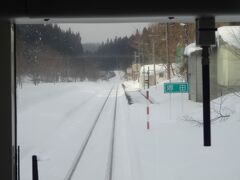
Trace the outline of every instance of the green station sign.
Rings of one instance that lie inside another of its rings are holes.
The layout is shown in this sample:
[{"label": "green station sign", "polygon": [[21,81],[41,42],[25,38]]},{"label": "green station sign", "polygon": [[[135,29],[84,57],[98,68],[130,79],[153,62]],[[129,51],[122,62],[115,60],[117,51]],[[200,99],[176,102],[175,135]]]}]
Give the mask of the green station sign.
[{"label": "green station sign", "polygon": [[175,82],[173,83],[164,83],[164,93],[188,93],[189,91],[188,83],[184,82]]}]

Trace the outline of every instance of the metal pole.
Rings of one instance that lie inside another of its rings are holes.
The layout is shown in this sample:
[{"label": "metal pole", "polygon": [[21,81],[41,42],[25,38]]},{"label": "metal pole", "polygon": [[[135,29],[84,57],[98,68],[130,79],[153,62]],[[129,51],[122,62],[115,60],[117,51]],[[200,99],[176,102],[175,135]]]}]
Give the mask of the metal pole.
[{"label": "metal pole", "polygon": [[202,80],[203,110],[203,134],[204,146],[211,146],[211,121],[210,114],[211,116],[210,105],[210,94],[209,63],[209,47],[216,44],[216,40],[215,31],[217,30],[215,27],[215,18],[213,17],[201,17],[196,19],[196,45],[200,45],[202,48]]},{"label": "metal pole", "polygon": [[17,176],[18,178],[16,179],[20,180],[20,146],[18,146],[18,152],[17,161],[18,163],[17,174],[18,172]]},{"label": "metal pole", "polygon": [[210,111],[210,97],[209,78],[209,46],[202,46],[202,70],[203,88],[203,126],[204,142],[204,146],[211,146],[211,130]]},{"label": "metal pole", "polygon": [[33,180],[38,180],[38,164],[37,157],[38,156],[34,155],[32,157],[32,174]]}]

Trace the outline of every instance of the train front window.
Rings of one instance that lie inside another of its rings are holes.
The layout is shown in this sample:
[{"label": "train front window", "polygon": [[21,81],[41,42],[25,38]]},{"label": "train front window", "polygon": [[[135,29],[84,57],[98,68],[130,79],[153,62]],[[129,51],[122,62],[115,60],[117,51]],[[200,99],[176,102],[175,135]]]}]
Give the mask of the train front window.
[{"label": "train front window", "polygon": [[157,22],[111,23],[20,24],[16,25],[16,48],[17,122],[17,136],[20,149],[20,173],[21,179],[28,180],[32,179],[32,157],[37,156],[39,179],[94,180],[157,180],[161,179],[170,180],[204,180],[213,180],[240,179],[238,168],[240,143],[237,139],[240,134],[239,128],[240,106],[240,75],[238,70],[240,66],[240,23],[216,23],[216,45],[210,46],[210,83],[212,142],[212,147],[203,147],[202,77],[201,60],[202,48],[196,45],[195,24],[187,22],[171,22],[167,23]]}]

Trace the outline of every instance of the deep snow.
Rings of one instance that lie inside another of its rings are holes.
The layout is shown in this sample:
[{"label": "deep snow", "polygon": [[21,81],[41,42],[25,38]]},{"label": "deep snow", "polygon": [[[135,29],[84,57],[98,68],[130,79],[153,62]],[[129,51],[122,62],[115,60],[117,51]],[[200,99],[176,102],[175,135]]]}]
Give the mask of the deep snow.
[{"label": "deep snow", "polygon": [[[189,101],[187,94],[164,94],[162,84],[150,88],[150,97],[154,103],[150,104],[150,130],[146,130],[146,108],[147,102],[142,95],[133,95],[140,90],[138,82],[125,82],[127,92],[131,90],[134,100],[134,104],[128,105],[123,89],[119,86],[115,144],[113,176],[115,180],[157,180],[161,179],[170,180],[229,180],[240,180],[240,173],[238,167],[240,160],[240,142],[238,138],[240,134],[240,97],[230,94],[211,102],[212,109],[212,118],[216,117],[222,100],[221,114],[231,116],[227,119],[218,119],[212,125],[212,147],[203,147],[202,110],[202,104]],[[29,84],[24,84],[22,89],[18,89],[18,141],[21,148],[21,179],[31,180],[31,156],[36,153],[39,158],[39,171],[40,179],[48,180],[59,180],[64,179],[94,119],[110,88],[119,82],[119,76],[108,82],[90,82],[47,84],[40,84],[36,86]],[[83,160],[79,165],[78,170],[73,179],[98,180],[104,179],[108,141],[111,111],[112,100],[110,100],[104,116],[99,123]]]},{"label": "deep snow", "polygon": [[[219,110],[221,101],[223,101],[221,114],[230,115],[230,119],[221,119],[217,120],[212,123],[212,147],[203,147],[203,129],[201,125],[202,119],[202,104],[193,102],[188,100],[188,94],[163,94],[163,85],[159,84],[158,86],[149,88],[150,96],[156,104],[150,104],[150,130],[145,129],[147,120],[146,113],[146,107],[147,103],[136,103],[130,106],[129,124],[128,128],[129,138],[129,149],[131,153],[130,157],[132,164],[131,168],[133,176],[132,179],[148,179],[155,180],[159,179],[176,180],[200,180],[204,179],[213,180],[240,179],[240,174],[238,170],[240,143],[237,139],[240,135],[239,129],[240,127],[240,116],[239,112],[240,98],[233,94],[226,95],[221,99],[219,98],[211,102],[212,112],[211,116],[214,118],[218,116],[214,110]],[[176,79],[174,81],[180,81]],[[135,81],[135,87],[137,86]]]}]

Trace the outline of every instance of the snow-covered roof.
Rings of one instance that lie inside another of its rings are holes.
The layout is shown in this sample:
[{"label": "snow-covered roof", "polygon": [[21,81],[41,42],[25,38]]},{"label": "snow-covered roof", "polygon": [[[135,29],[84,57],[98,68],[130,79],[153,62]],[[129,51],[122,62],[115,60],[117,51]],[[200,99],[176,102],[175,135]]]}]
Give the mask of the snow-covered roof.
[{"label": "snow-covered roof", "polygon": [[[146,74],[148,70],[148,66],[149,68],[149,72],[150,70],[149,74],[152,75],[153,75],[154,71],[154,65],[152,64],[147,65],[141,66],[140,73],[141,71],[141,74],[145,72]],[[157,64],[156,63],[155,68],[156,73],[164,72],[166,69],[165,65],[163,64]]]},{"label": "snow-covered roof", "polygon": [[184,55],[190,56],[192,53],[197,51],[202,50],[202,48],[197,46],[196,47],[196,43],[192,43],[190,44],[186,47],[184,51]]},{"label": "snow-covered roof", "polygon": [[[222,26],[221,28],[220,26],[216,32],[216,37],[218,46],[219,45],[219,41],[220,37],[225,42],[235,47],[236,48],[240,49],[240,26]],[[197,51],[202,50],[202,48],[197,46],[196,47],[196,43],[191,43],[186,47],[184,51],[184,55],[190,56],[192,53]]]},{"label": "snow-covered roof", "polygon": [[240,26],[222,26],[224,27],[219,27],[217,33],[216,31],[216,36],[218,40],[219,36],[223,39],[222,40],[231,45],[235,47],[236,48],[240,49]]}]

